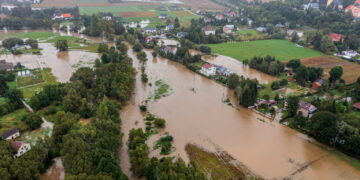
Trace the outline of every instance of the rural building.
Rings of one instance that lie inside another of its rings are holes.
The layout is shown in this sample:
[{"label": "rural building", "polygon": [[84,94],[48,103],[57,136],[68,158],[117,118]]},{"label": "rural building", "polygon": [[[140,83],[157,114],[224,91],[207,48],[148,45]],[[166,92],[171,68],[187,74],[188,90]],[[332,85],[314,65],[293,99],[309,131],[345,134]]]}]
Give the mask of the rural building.
[{"label": "rural building", "polygon": [[10,141],[11,144],[13,148],[16,152],[17,153],[13,156],[16,158],[19,157],[29,151],[31,148],[30,144],[20,141]]},{"label": "rural building", "polygon": [[156,33],[157,31],[157,29],[155,28],[146,28],[145,31],[145,33]]},{"label": "rural building", "polygon": [[215,15],[215,19],[218,20],[223,20],[224,19],[224,15],[220,13],[219,13]]},{"label": "rural building", "polygon": [[331,33],[328,35],[330,39],[334,42],[338,42],[342,41],[343,37],[341,34],[335,33]]},{"label": "rural building", "polygon": [[14,128],[10,130],[5,132],[2,134],[0,136],[2,140],[12,140],[20,136],[20,133],[18,129],[16,128]]},{"label": "rural building", "polygon": [[223,33],[227,34],[231,34],[232,33],[232,29],[228,27],[224,26],[223,29]]},{"label": "rural building", "polygon": [[319,10],[319,3],[310,3],[303,5],[303,9],[306,10],[310,9],[308,8],[315,9]]},{"label": "rural building", "polygon": [[341,0],[328,0],[327,3],[327,7],[331,6],[340,10],[343,10],[343,6],[341,2],[339,1]]},{"label": "rural building", "polygon": [[266,30],[266,28],[264,27],[259,27],[255,29],[260,32],[265,32]]},{"label": "rural building", "polygon": [[349,51],[342,51],[341,57],[345,58],[346,59],[351,59],[357,56],[358,56],[358,55],[357,51],[351,50],[347,50]]},{"label": "rural building", "polygon": [[353,108],[359,111],[360,111],[360,102],[356,102],[358,103],[353,104]]},{"label": "rural building", "polygon": [[222,66],[215,66],[216,68],[216,73],[221,76],[226,76],[227,77],[231,75],[231,72],[226,68]]},{"label": "rural building", "polygon": [[213,20],[211,18],[205,17],[203,18],[205,19],[203,19],[205,23],[209,23]]},{"label": "rural building", "polygon": [[255,106],[258,108],[260,106],[272,107],[272,106],[276,105],[276,101],[274,100],[268,100],[260,99],[262,100],[258,100]]},{"label": "rural building", "polygon": [[215,27],[209,26],[207,26],[202,29],[206,36],[207,35],[212,35],[210,34],[214,35],[216,34],[216,32]]},{"label": "rural building", "polygon": [[236,17],[238,15],[233,11],[232,11],[227,15],[230,17]]},{"label": "rural building", "polygon": [[211,76],[216,75],[216,67],[210,64],[207,63],[203,65],[200,71],[201,73],[207,76]]},{"label": "rural building", "polygon": [[26,77],[31,75],[31,74],[30,70],[26,70],[22,71],[18,71],[17,75],[20,77]]},{"label": "rural building", "polygon": [[170,31],[174,29],[174,25],[167,25],[165,29],[166,31]]},{"label": "rural building", "polygon": [[184,38],[187,34],[187,32],[178,32],[176,36],[179,38]]},{"label": "rural building", "polygon": [[71,13],[61,13],[63,14],[59,13],[56,13],[54,14],[52,19],[55,20],[68,20],[72,18],[73,17]]},{"label": "rural building", "polygon": [[320,87],[324,84],[324,80],[320,79],[318,80],[317,80],[312,84],[312,88],[316,89]]},{"label": "rural building", "polygon": [[299,104],[298,111],[296,112],[301,113],[301,115],[308,118],[312,117],[312,116],[317,110],[317,108],[313,105],[309,103],[304,101],[300,101]]},{"label": "rural building", "polygon": [[291,37],[294,32],[300,37],[298,38],[302,38],[304,34],[304,32],[296,30],[287,30],[287,35]]},{"label": "rural building", "polygon": [[9,71],[9,70],[13,70],[14,66],[13,63],[9,63],[4,60],[0,60],[0,70]]},{"label": "rural building", "polygon": [[176,48],[174,48],[170,46],[164,46],[162,49],[162,51],[166,53],[167,54],[175,54],[176,52]]},{"label": "rural building", "polygon": [[3,9],[5,9],[9,11],[10,11],[18,6],[10,4],[4,3],[1,5],[1,9],[5,10]]},{"label": "rural building", "polygon": [[349,10],[352,14],[354,18],[359,19],[360,19],[360,0],[357,0],[353,3],[355,4],[349,5],[350,6],[346,7],[345,12],[349,12]]},{"label": "rural building", "polygon": [[166,14],[162,14],[157,18],[162,19],[167,19],[168,17],[168,15]]}]

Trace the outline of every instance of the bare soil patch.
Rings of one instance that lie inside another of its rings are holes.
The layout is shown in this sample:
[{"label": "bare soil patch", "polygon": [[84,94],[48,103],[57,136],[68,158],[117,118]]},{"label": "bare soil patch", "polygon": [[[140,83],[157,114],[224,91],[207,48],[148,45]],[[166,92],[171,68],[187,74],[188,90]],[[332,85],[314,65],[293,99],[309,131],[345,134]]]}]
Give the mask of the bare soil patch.
[{"label": "bare soil patch", "polygon": [[346,82],[348,84],[354,83],[360,75],[359,73],[360,71],[360,64],[355,63],[344,60],[336,57],[330,56],[320,56],[322,57],[318,57],[301,59],[302,64],[309,67],[316,67],[323,68],[324,70],[324,78],[328,78],[330,75],[329,76],[329,71],[334,67],[339,66],[343,67],[344,72],[342,77]]}]

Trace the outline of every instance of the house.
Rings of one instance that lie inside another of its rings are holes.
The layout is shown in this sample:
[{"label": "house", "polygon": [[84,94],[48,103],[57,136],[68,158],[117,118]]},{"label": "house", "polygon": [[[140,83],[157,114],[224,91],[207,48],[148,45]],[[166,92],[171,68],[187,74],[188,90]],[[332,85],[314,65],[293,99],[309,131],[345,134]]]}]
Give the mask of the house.
[{"label": "house", "polygon": [[315,9],[319,10],[320,8],[319,3],[310,3],[303,5],[303,10],[307,10],[311,8],[311,9]]},{"label": "house", "polygon": [[10,4],[4,3],[1,5],[2,10],[3,9],[8,9],[6,10],[10,11],[18,6]]},{"label": "house", "polygon": [[286,26],[280,23],[279,23],[274,26],[277,28],[284,28]]},{"label": "house", "polygon": [[260,32],[265,32],[266,30],[266,28],[261,26],[255,29]]},{"label": "house", "polygon": [[235,28],[235,26],[233,25],[225,25],[225,27],[230,28],[232,30],[236,29]]},{"label": "house", "polygon": [[258,100],[256,104],[257,107],[262,106],[272,107],[272,106],[276,105],[276,101],[274,100],[268,100],[260,99],[262,100]]},{"label": "house", "polygon": [[168,18],[168,14],[162,14],[157,18],[162,19],[167,19]]},{"label": "house", "polygon": [[31,74],[30,70],[25,70],[21,71],[18,71],[17,74],[19,77],[26,77],[31,75]]},{"label": "house", "polygon": [[4,133],[0,135],[0,138],[3,140],[12,140],[20,136],[20,133],[18,129],[16,128],[14,128],[10,130],[5,132]]},{"label": "house", "polygon": [[228,16],[231,17],[236,17],[238,15],[233,11],[232,11],[228,13]]},{"label": "house", "polygon": [[223,20],[224,19],[224,15],[220,13],[219,13],[215,15],[215,19],[218,20]]},{"label": "house", "polygon": [[346,51],[342,51],[341,57],[345,58],[346,59],[351,59],[357,56],[358,56],[358,55],[357,51],[352,50],[348,50]]},{"label": "house", "polygon": [[31,148],[30,144],[20,141],[10,141],[11,144],[13,148],[16,152],[17,153],[13,156],[16,158],[19,157],[29,151]]},{"label": "house", "polygon": [[349,6],[345,8],[345,12],[349,12],[349,10],[352,14],[354,18],[359,19],[360,19],[360,0],[357,0],[353,3],[355,4],[349,5]]},{"label": "house", "polygon": [[170,31],[174,29],[174,25],[167,25],[165,29],[166,31]]},{"label": "house", "polygon": [[304,32],[296,30],[287,30],[287,35],[291,37],[292,36],[294,32],[300,37],[298,38],[302,38],[304,34]]},{"label": "house", "polygon": [[64,14],[58,13],[56,13],[54,14],[52,19],[55,20],[68,20],[72,18],[72,14],[70,13],[62,13]]},{"label": "house", "polygon": [[145,31],[145,33],[156,33],[157,31],[157,29],[155,28],[146,28]]},{"label": "house", "polygon": [[112,20],[112,16],[103,16],[103,20],[106,20],[111,21]]},{"label": "house", "polygon": [[228,27],[224,26],[223,29],[223,33],[226,34],[231,34],[232,33],[232,29]]},{"label": "house", "polygon": [[204,64],[201,68],[200,72],[205,75],[207,76],[211,76],[216,75],[216,67],[210,64],[206,63],[207,64]]},{"label": "house", "polygon": [[338,42],[342,41],[343,36],[341,34],[335,33],[331,33],[328,35],[330,39],[334,42]]},{"label": "house", "polygon": [[161,50],[167,54],[175,54],[176,52],[176,48],[174,48],[170,46],[166,46],[162,48],[163,49]]},{"label": "house", "polygon": [[318,81],[317,79],[314,83],[313,81],[312,88],[316,89],[320,87],[324,84],[324,80],[320,79]]},{"label": "house", "polygon": [[341,0],[327,0],[327,7],[332,6],[334,8],[338,8],[336,9],[342,10],[343,8],[343,6],[341,2],[339,1]]},{"label": "house", "polygon": [[179,38],[184,38],[187,34],[187,32],[178,32],[176,36]]},{"label": "house", "polygon": [[311,118],[313,114],[317,111],[317,108],[313,105],[309,103],[304,101],[300,101],[299,104],[298,111],[296,112],[301,113],[302,116],[309,118]]},{"label": "house", "polygon": [[213,20],[211,18],[205,17],[203,18],[205,19],[203,19],[205,23],[209,23]]},{"label": "house", "polygon": [[65,13],[60,15],[62,16],[64,20],[68,20],[72,18],[72,14],[70,13]]},{"label": "house", "polygon": [[352,106],[353,108],[359,111],[360,111],[360,102],[356,102],[358,103],[354,103]]},{"label": "house", "polygon": [[209,26],[207,26],[202,29],[206,36],[207,35],[212,35],[210,34],[215,35],[216,34],[215,27]]},{"label": "house", "polygon": [[9,63],[4,60],[0,60],[0,70],[8,71],[13,69],[14,67],[13,63],[9,62]]}]

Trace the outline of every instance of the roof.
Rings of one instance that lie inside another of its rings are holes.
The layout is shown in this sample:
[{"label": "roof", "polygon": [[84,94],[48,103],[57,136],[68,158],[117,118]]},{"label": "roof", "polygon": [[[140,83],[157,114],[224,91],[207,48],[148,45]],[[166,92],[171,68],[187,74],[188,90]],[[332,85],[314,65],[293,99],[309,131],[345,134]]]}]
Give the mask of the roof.
[{"label": "roof", "polygon": [[341,41],[342,37],[342,35],[337,33],[330,33],[329,36],[330,37],[332,41],[337,41],[335,42]]},{"label": "roof", "polygon": [[168,14],[162,14],[159,16],[168,16]]},{"label": "roof", "polygon": [[207,63],[202,66],[202,67],[206,69],[208,69],[214,66],[212,65]]},{"label": "roof", "polygon": [[19,133],[19,130],[16,128],[14,128],[10,130],[5,132],[6,133],[1,134],[1,136],[0,137],[4,139],[5,139],[17,133]]},{"label": "roof", "polygon": [[65,13],[61,15],[63,18],[71,18],[72,16],[72,14],[70,13]]},{"label": "roof", "polygon": [[209,26],[207,26],[203,28],[203,31],[215,31],[215,27]]},{"label": "roof", "polygon": [[174,28],[174,25],[169,25],[166,27],[170,28]]},{"label": "roof", "polygon": [[356,102],[358,103],[353,104],[353,107],[359,110],[360,110],[360,102]]},{"label": "roof", "polygon": [[22,146],[25,144],[27,144],[21,141],[10,141],[11,144],[14,150],[18,151],[21,147]]},{"label": "roof", "polygon": [[315,106],[309,103],[304,101],[300,101],[299,104],[299,108],[305,109],[310,111],[313,110],[317,109]]}]

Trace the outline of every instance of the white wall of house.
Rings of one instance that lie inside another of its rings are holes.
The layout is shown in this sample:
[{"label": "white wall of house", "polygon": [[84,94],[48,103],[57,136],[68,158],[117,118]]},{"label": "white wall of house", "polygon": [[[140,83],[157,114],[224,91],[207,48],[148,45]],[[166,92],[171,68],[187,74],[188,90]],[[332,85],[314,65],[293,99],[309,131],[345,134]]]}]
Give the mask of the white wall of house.
[{"label": "white wall of house", "polygon": [[216,67],[212,66],[214,67],[206,68],[202,67],[202,69],[200,70],[202,74],[206,75],[207,76],[211,76],[216,75]]},{"label": "white wall of house", "polygon": [[29,151],[31,148],[30,144],[23,144],[19,149],[18,151],[15,155],[15,157],[19,157]]},{"label": "white wall of house", "polygon": [[212,31],[204,31],[205,35],[212,35],[210,34],[215,35],[216,33],[216,31],[214,30]]},{"label": "white wall of house", "polygon": [[18,132],[16,133],[11,136],[5,139],[7,140],[11,140],[16,138],[20,136],[20,133]]}]

